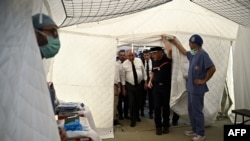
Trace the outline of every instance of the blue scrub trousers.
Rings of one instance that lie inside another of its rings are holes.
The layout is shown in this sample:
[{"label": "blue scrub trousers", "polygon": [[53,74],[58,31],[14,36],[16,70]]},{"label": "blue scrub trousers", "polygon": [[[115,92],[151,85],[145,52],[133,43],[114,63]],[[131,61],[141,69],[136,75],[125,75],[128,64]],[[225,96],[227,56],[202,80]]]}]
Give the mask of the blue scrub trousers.
[{"label": "blue scrub trousers", "polygon": [[192,129],[192,131],[196,133],[197,135],[204,136],[205,134],[205,123],[203,110],[204,106],[204,93],[198,93],[200,94],[194,93],[196,94],[188,93],[188,109],[190,121]]}]

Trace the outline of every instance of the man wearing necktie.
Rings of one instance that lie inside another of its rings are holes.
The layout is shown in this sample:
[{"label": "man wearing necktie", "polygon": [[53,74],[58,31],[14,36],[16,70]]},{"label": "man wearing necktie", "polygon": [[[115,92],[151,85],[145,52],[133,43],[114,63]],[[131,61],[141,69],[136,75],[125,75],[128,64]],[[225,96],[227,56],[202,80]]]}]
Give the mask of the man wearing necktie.
[{"label": "man wearing necktie", "polygon": [[127,50],[126,52],[127,60],[124,61],[122,65],[122,84],[123,88],[122,91],[123,95],[128,95],[129,106],[130,112],[130,116],[131,122],[130,126],[133,127],[136,125],[136,121],[138,122],[142,121],[141,120],[139,116],[139,109],[141,104],[142,94],[144,88],[147,87],[146,78],[146,73],[142,62],[140,58],[135,58],[135,53],[131,50]]},{"label": "man wearing necktie", "polygon": [[[146,88],[144,91],[142,102],[141,110],[141,114],[143,117],[144,113],[144,109],[146,101],[147,98],[148,101],[149,112],[148,115],[149,113],[149,118],[152,119],[153,119],[153,101],[152,92],[152,88]],[[142,60],[144,65],[147,78],[147,83],[149,82],[151,73],[152,71],[152,64],[151,55],[149,50],[144,50],[143,53],[143,58]]]}]

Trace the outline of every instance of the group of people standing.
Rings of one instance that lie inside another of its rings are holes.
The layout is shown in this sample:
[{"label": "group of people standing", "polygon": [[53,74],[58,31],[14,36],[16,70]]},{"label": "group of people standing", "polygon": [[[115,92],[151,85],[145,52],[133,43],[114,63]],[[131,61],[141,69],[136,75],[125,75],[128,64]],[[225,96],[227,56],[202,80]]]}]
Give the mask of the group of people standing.
[{"label": "group of people standing", "polygon": [[[123,120],[124,118],[132,120],[130,126],[132,127],[136,126],[136,123],[141,121],[140,116],[144,116],[144,110],[146,99],[148,99],[149,111],[149,118],[154,119],[156,126],[157,131],[156,134],[158,135],[169,132],[170,111],[170,107],[169,105],[170,101],[171,83],[172,59],[172,51],[171,46],[168,40],[166,40],[166,36],[162,36],[162,41],[164,42],[166,53],[165,53],[163,48],[159,46],[152,47],[150,50],[143,50],[143,58],[138,58],[133,50],[119,50],[118,55],[119,60],[117,61],[116,70],[119,70],[120,75],[115,78],[120,78],[120,83],[116,83],[115,85],[119,85],[120,90],[120,94],[116,93],[115,97],[119,97],[118,101],[117,108],[118,117],[115,117],[116,112],[114,112],[114,125],[117,125],[119,120]],[[177,125],[179,117],[175,112],[172,121],[172,125]]]},{"label": "group of people standing", "polygon": [[[119,69],[120,87],[120,94],[116,93],[119,98],[117,107],[118,111],[118,117],[121,121],[124,117],[131,120],[130,127],[135,127],[137,122],[141,122],[140,115],[144,117],[144,108],[146,97],[148,98],[149,108],[149,118],[154,120],[157,135],[160,135],[169,133],[171,108],[170,107],[171,88],[172,70],[172,45],[176,46],[182,54],[186,55],[189,62],[189,68],[187,82],[186,84],[188,93],[188,109],[191,126],[192,131],[187,131],[184,133],[188,136],[193,136],[192,141],[200,141],[205,140],[204,121],[203,106],[204,108],[204,96],[208,89],[206,83],[213,75],[216,69],[211,59],[204,49],[202,49],[203,39],[198,35],[196,34],[190,37],[189,44],[191,51],[187,51],[176,37],[167,40],[166,36],[162,35],[161,38],[164,45],[165,49],[159,46],[155,46],[150,49],[143,52],[143,59],[136,57],[134,50],[121,50],[117,53],[119,58],[117,68]],[[177,125],[180,116],[173,112],[172,125]]]}]

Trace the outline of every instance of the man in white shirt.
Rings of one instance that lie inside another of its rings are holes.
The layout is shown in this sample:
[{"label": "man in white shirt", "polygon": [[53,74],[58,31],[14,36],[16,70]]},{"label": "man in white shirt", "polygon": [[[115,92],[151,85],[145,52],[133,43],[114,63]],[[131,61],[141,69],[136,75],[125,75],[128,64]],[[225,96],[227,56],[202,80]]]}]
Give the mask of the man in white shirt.
[{"label": "man in white shirt", "polygon": [[[142,105],[140,111],[141,109],[141,114],[143,117],[144,113],[144,108],[146,100],[146,98],[148,99],[149,109],[149,118],[152,119],[153,119],[153,101],[152,92],[152,88],[147,88],[144,90]],[[152,73],[152,62],[151,55],[149,50],[144,50],[143,53],[143,58],[142,60],[144,65],[147,78],[147,83],[149,82],[151,73]]]},{"label": "man in white shirt", "polygon": [[114,114],[113,112],[114,121],[113,125],[120,125],[117,115],[117,111],[118,99],[120,97],[118,97],[121,91],[120,76],[120,64],[117,62],[115,62],[115,70],[114,85]]},{"label": "man in white shirt", "polygon": [[[117,107],[118,111],[119,120],[123,120],[124,118],[126,119],[130,119],[129,115],[128,114],[129,109],[128,102],[128,96],[126,95],[124,95],[120,92],[119,96],[118,105]],[[119,50],[118,54],[118,58],[120,58],[116,61],[120,64],[120,78],[121,80],[122,68],[122,64],[126,59],[126,51],[124,50]],[[121,90],[122,92],[122,88],[121,86]]]},{"label": "man in white shirt", "polygon": [[[133,127],[136,125],[136,121],[140,122],[141,120],[139,117],[139,110],[141,103],[141,96],[144,88],[148,86],[147,85],[146,80],[147,80],[145,70],[142,62],[140,58],[135,58],[135,53],[131,50],[127,50],[126,52],[127,60],[124,61],[122,65],[122,87],[123,87],[122,91],[123,95],[128,95],[129,101],[130,116],[131,122],[130,126]],[[134,65],[134,72],[133,69],[133,63]]]}]

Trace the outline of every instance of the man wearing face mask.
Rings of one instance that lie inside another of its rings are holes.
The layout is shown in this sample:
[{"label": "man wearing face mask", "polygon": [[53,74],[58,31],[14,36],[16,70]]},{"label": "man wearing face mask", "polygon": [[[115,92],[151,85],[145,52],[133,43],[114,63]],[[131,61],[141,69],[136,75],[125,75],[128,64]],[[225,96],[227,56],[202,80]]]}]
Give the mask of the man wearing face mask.
[{"label": "man wearing face mask", "polygon": [[191,36],[189,40],[189,44],[191,51],[187,51],[176,37],[172,40],[171,41],[179,50],[182,54],[186,55],[189,61],[189,66],[187,83],[188,99],[188,110],[191,127],[192,130],[188,131],[185,131],[185,135],[189,136],[193,136],[192,140],[195,141],[201,141],[205,140],[205,122],[203,110],[204,104],[204,99],[205,93],[209,90],[207,86],[207,83],[213,75],[216,70],[214,63],[213,63],[208,54],[203,48],[202,50],[203,40],[200,35],[195,34]]},{"label": "man wearing face mask", "polygon": [[[54,21],[53,22],[52,18],[47,15],[40,13],[39,14],[33,15],[32,18],[34,28],[37,41],[41,55],[42,60],[43,59],[45,58],[47,59],[55,56],[58,52],[60,48],[60,40],[59,40],[57,28],[58,28]],[[59,132],[61,140],[62,141],[66,141],[67,139],[67,135],[65,130],[61,128],[59,128]],[[55,98],[51,97],[52,105],[54,105]]]},{"label": "man wearing face mask", "polygon": [[60,48],[60,42],[57,29],[59,29],[58,28],[54,21],[47,15],[40,13],[37,14],[32,16],[33,24],[36,36],[37,41],[38,43],[42,58],[50,58],[55,56],[58,52]]},{"label": "man wearing face mask", "polygon": [[[42,58],[50,58],[55,56],[58,52],[60,48],[60,42],[58,36],[57,28],[58,28],[54,21],[53,22],[52,18],[47,15],[40,13],[37,14],[33,16],[32,15],[33,24],[37,41],[41,55]],[[56,103],[53,102],[56,101],[55,96],[51,96],[52,105],[54,110],[55,108]],[[54,94],[50,93],[52,94],[50,95],[56,95]],[[51,90],[50,88],[49,90]]]}]

